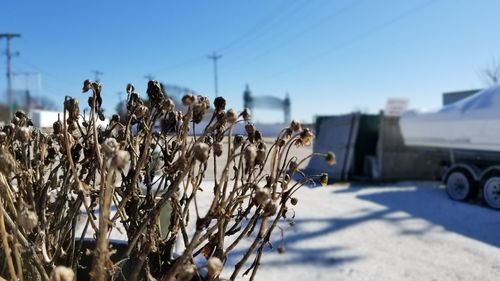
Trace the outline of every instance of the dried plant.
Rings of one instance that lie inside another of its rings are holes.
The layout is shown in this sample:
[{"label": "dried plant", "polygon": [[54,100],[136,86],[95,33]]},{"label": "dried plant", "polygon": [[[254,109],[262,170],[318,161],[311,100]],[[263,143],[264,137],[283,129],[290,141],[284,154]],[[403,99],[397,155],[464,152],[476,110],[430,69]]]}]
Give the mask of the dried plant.
[{"label": "dried plant", "polygon": [[[291,152],[295,146],[309,145],[313,136],[310,130],[302,128],[296,120],[290,127],[283,129],[273,144],[267,147],[258,130],[250,122],[250,112],[246,110],[239,114],[232,110],[225,111],[226,101],[221,97],[215,98],[213,110],[207,97],[187,95],[181,99],[187,110],[175,112],[175,103],[163,93],[158,81],[149,81],[147,90],[148,100],[143,100],[131,84],[127,86],[127,115],[125,121],[114,115],[105,127],[98,125],[98,120],[104,120],[100,83],[85,80],[82,92],[89,94],[90,115],[81,114],[78,99],[65,97],[63,118],[55,123],[50,131],[34,128],[28,115],[18,111],[11,123],[3,127],[0,133],[0,233],[1,242],[0,276],[14,280],[73,280],[73,272],[85,271],[91,280],[221,280],[221,274],[232,280],[239,276],[246,263],[251,263],[244,273],[250,273],[250,280],[254,280],[265,246],[271,246],[271,236],[280,221],[290,216],[288,210],[299,202],[294,195],[301,186],[316,178],[324,185],[329,181],[326,174],[307,177],[298,169],[305,159],[297,159]],[[228,255],[244,239],[252,241],[233,268],[224,268]],[[110,245],[109,234],[119,225],[123,226],[128,240],[121,251],[116,252],[116,245]],[[161,228],[158,222],[161,211],[171,210],[168,228]],[[211,195],[209,207],[202,211],[198,201],[202,193]],[[86,233],[95,233],[94,242],[86,253],[83,249]],[[233,135],[235,124],[246,121],[246,135]],[[189,136],[205,117],[209,121],[200,135]],[[209,189],[203,187],[204,176],[211,172],[215,179]],[[321,155],[330,165],[335,163],[334,154]],[[206,258],[206,265],[196,264],[195,259],[200,256]],[[173,251],[177,242],[184,246],[179,252]],[[90,258],[93,262],[83,269],[85,258]],[[83,234],[76,231],[79,223],[84,225]],[[160,121],[163,125],[160,132],[153,129]],[[208,172],[209,161],[214,161],[213,171]],[[212,116],[204,116],[212,110]]]}]

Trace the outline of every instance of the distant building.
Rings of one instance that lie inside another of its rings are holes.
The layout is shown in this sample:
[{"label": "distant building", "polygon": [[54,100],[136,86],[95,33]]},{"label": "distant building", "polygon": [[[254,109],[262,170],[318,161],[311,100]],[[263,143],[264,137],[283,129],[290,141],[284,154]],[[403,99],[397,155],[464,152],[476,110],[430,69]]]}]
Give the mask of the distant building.
[{"label": "distant building", "polygon": [[457,91],[453,92],[449,92],[443,93],[443,106],[445,106],[453,103],[466,98],[473,95],[478,92],[482,90],[483,89],[472,89],[474,90]]}]

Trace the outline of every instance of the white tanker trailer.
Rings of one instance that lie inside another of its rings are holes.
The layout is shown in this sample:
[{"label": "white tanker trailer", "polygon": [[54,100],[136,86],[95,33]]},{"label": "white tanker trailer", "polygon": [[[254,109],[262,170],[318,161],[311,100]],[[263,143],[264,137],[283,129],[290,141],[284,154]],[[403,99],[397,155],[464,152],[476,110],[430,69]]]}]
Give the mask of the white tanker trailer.
[{"label": "white tanker trailer", "polygon": [[481,91],[467,98],[446,106],[435,112],[422,114],[411,112],[404,113],[400,120],[400,126],[405,145],[422,148],[427,151],[443,155],[442,159],[446,169],[442,179],[446,186],[447,193],[452,199],[461,201],[478,197],[482,197],[489,206],[496,209],[500,209],[500,85]]}]

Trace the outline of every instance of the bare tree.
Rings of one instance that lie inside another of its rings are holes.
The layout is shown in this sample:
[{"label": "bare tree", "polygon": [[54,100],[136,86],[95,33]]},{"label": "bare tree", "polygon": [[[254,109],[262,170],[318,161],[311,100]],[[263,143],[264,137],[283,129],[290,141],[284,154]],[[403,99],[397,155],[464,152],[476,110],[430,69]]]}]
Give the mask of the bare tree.
[{"label": "bare tree", "polygon": [[492,86],[498,84],[500,81],[500,60],[499,60],[494,57],[489,65],[488,65],[480,72],[480,76],[484,83],[488,86]]}]

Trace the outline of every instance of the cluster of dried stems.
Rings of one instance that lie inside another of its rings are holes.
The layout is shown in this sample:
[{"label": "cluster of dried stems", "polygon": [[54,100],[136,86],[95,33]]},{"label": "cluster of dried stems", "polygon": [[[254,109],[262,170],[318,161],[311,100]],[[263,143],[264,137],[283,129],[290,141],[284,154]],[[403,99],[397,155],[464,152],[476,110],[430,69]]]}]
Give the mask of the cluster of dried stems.
[{"label": "cluster of dried stems", "polygon": [[[28,115],[17,111],[10,124],[4,126],[0,133],[0,279],[21,280],[74,280],[74,272],[83,270],[82,258],[89,255],[93,261],[85,270],[91,280],[161,280],[176,281],[199,280],[225,280],[219,276],[223,270],[231,281],[240,275],[246,263],[249,267],[244,273],[250,273],[250,280],[254,279],[265,247],[271,244],[271,235],[280,221],[287,218],[289,206],[297,204],[296,191],[303,185],[314,178],[325,184],[328,180],[326,174],[306,177],[298,168],[304,159],[297,159],[290,152],[294,146],[309,145],[314,135],[295,121],[282,131],[270,147],[266,147],[260,133],[250,122],[250,113],[246,110],[239,114],[232,110],[225,110],[226,102],[221,96],[215,99],[211,109],[208,97],[185,95],[182,100],[185,110],[176,112],[174,102],[164,94],[158,81],[149,81],[147,91],[148,99],[143,101],[132,85],[127,86],[127,115],[124,119],[115,114],[107,126],[98,126],[99,119],[104,120],[100,84],[86,79],[82,91],[90,94],[88,101],[90,112],[81,114],[78,100],[70,97],[65,98],[62,120],[55,122],[50,132],[34,128]],[[110,244],[109,233],[118,225],[122,225],[128,238],[125,248],[118,254]],[[244,239],[251,241],[233,268],[224,268],[228,255]],[[169,227],[162,234],[158,223],[160,213],[167,205],[171,210]],[[203,191],[201,185],[207,172],[208,161],[213,161],[214,185]],[[207,212],[199,210],[197,200],[201,192],[211,193],[212,200]],[[86,252],[81,248],[87,231],[95,232],[93,248]],[[246,136],[232,134],[235,124],[245,122]],[[204,118],[209,121],[199,135],[189,136]],[[193,260],[200,255],[208,260],[202,267]],[[75,231],[84,212],[83,233]],[[174,248],[177,240],[184,245],[183,251],[175,253]],[[334,154],[321,155],[332,165],[335,160]],[[153,130],[158,123],[162,124],[161,130]],[[219,157],[224,153],[228,158]]]}]

